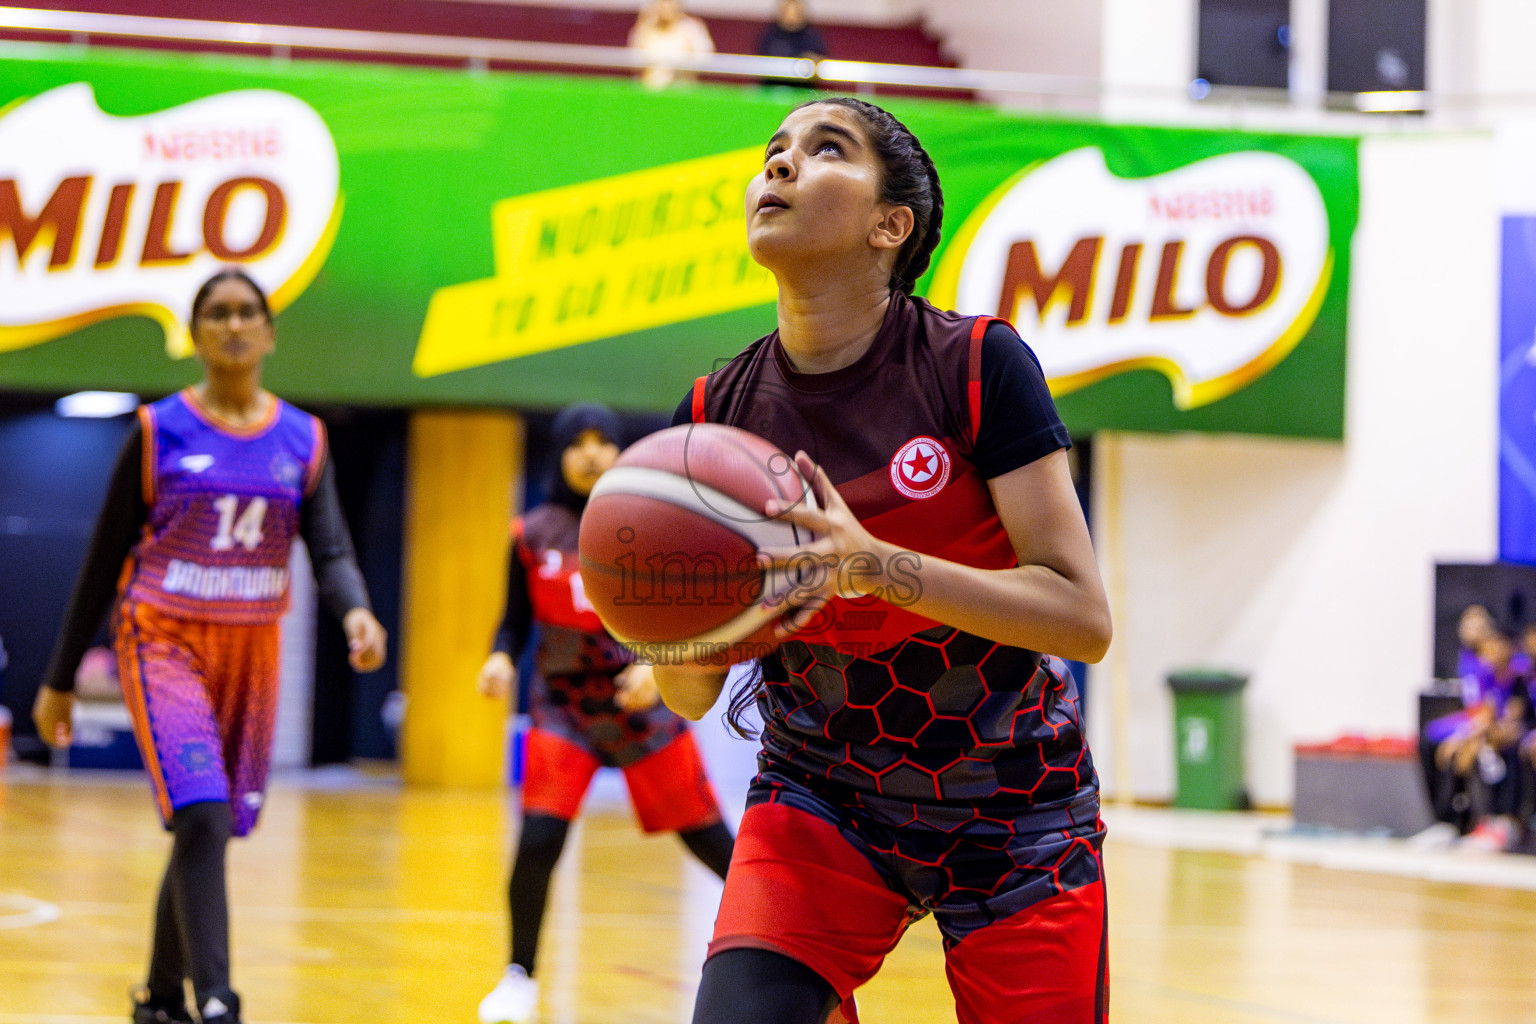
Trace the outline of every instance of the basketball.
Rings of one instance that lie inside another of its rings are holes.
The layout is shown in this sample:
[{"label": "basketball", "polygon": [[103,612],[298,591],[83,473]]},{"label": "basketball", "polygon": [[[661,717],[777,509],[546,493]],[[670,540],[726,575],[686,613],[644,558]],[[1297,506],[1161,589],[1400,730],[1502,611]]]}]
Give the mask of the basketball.
[{"label": "basketball", "polygon": [[760,549],[800,547],[813,539],[805,528],[762,514],[765,501],[776,498],[787,507],[803,502],[815,508],[814,495],[790,457],[762,438],[732,426],[707,423],[678,425],[650,435],[628,448],[594,486],[581,520],[579,538],[580,572],[586,597],[609,632],[625,644],[656,661],[700,660],[723,665],[756,658],[771,649],[774,623],[791,608],[796,579],[781,569],[766,569],[758,555]]}]

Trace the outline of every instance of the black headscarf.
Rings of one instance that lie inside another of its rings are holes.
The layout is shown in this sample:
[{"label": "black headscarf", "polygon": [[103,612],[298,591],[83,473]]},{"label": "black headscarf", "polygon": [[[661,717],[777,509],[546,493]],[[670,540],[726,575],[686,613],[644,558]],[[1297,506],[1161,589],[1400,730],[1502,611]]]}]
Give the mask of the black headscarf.
[{"label": "black headscarf", "polygon": [[550,443],[550,464],[546,472],[545,491],[549,502],[561,505],[579,513],[586,504],[587,496],[574,493],[566,482],[561,467],[562,454],[584,431],[596,429],[608,440],[622,447],[621,426],[618,415],[606,406],[595,403],[584,403],[565,407],[557,414],[551,426]]}]

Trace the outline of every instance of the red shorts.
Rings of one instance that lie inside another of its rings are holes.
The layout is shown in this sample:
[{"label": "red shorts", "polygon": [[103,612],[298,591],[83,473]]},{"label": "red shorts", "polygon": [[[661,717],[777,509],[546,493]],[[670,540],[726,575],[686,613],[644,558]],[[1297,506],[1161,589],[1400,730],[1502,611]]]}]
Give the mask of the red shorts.
[{"label": "red shorts", "polygon": [[[690,831],[718,823],[722,818],[714,790],[705,773],[703,762],[691,732],[684,731],[668,745],[621,769],[641,828],[646,832]],[[586,749],[553,733],[535,728],[528,733],[522,802],[524,813],[537,813],[574,821],[600,761]]]},{"label": "red shorts", "polygon": [[[779,803],[763,803],[748,808],[741,823],[709,954],[735,948],[760,948],[778,952],[810,967],[831,984],[842,1001],[842,1020],[857,1022],[853,991],[871,979],[913,919],[907,898],[890,888],[868,859],[843,838],[836,827],[815,816]],[[946,950],[946,971],[961,1024],[1105,1024],[1108,998],[1105,901],[1102,882],[1095,882],[1046,899],[973,932]]]},{"label": "red shorts", "polygon": [[246,835],[255,824],[263,801],[269,766],[279,687],[279,624],[231,625],[176,619],[145,603],[122,601],[117,614],[115,641],[125,699],[162,818],[168,823],[173,811],[191,803],[223,800],[230,803],[234,835]]}]

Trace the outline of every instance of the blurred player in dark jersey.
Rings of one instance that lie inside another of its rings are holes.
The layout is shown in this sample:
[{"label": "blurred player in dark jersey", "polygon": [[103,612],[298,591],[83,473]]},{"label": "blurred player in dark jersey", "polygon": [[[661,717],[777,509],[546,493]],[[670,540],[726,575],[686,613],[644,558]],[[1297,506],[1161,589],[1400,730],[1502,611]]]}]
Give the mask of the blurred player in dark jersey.
[{"label": "blurred player in dark jersey", "polygon": [[[862,101],[837,97],[799,106],[773,135],[745,198],[750,250],[778,281],[778,329],[696,384],[674,421],[721,422],[747,429],[796,454],[822,509],[766,507],[818,535],[808,548],[770,553],[778,564],[822,567],[797,594],[778,649],[760,660],[760,679],[735,701],[755,700],[764,720],[762,749],[696,1003],[695,1024],[806,1024],[857,1019],[852,993],[872,977],[911,921],[932,913],[943,936],[949,980],[962,1024],[1103,1024],[1107,1014],[1106,926],[1098,784],[1082,731],[1078,693],[1062,659],[1098,662],[1111,642],[1107,602],[1067,462],[1068,440],[1035,357],[1005,321],[941,311],[910,295],[938,241],[943,201],[934,165],[910,131],[883,110]],[[702,715],[723,687],[724,671],[695,662],[655,666],[662,696],[685,716]]]},{"label": "blurred player in dark jersey", "polygon": [[536,1018],[539,992],[533,978],[539,935],[552,871],[597,768],[621,767],[641,826],[647,833],[674,831],[704,864],[724,879],[733,844],[687,722],[660,703],[650,667],[634,663],[631,655],[607,633],[584,594],[578,569],[578,521],[592,487],[619,455],[619,417],[603,406],[588,404],[563,409],[552,424],[551,451],[556,453],[546,487],[547,501],[515,521],[504,618],[478,682],[487,697],[504,698],[516,689],[515,663],[537,633],[529,700],[533,725],[528,737],[521,833],[509,884],[512,963],[478,1010],[483,1024],[523,1024]]},{"label": "blurred player in dark jersey", "polygon": [[276,344],[270,309],[263,291],[241,270],[225,270],[211,277],[194,297],[190,330],[205,375],[198,384],[139,410],[138,422],[122,450],[33,713],[42,738],[58,746],[70,743],[75,670],[115,595],[113,631],[123,692],[162,817],[175,840],[159,894],[147,985],[135,995],[134,1024],[191,1021],[183,984],[190,979],[202,1024],[231,1024],[240,1020],[240,998],[231,990],[225,858],[228,838],[249,834],[263,807],[279,684],[279,621],[289,603],[289,557],[295,536],[305,540],[323,602],[342,620],[354,669],[375,671],[386,659],[386,633],[374,616],[340,507],[323,424],[261,388],[261,366]]}]

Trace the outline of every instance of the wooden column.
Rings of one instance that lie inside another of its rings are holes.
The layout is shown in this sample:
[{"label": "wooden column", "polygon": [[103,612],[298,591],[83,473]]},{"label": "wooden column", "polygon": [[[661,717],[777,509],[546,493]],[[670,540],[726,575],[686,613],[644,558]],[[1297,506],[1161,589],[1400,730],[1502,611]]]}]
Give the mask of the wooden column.
[{"label": "wooden column", "polygon": [[480,411],[419,411],[412,415],[409,432],[402,610],[402,684],[408,699],[401,744],[402,774],[408,783],[497,787],[505,780],[506,704],[483,698],[474,686],[503,606],[514,489],[521,478],[524,453],[524,424],[514,413]]}]

